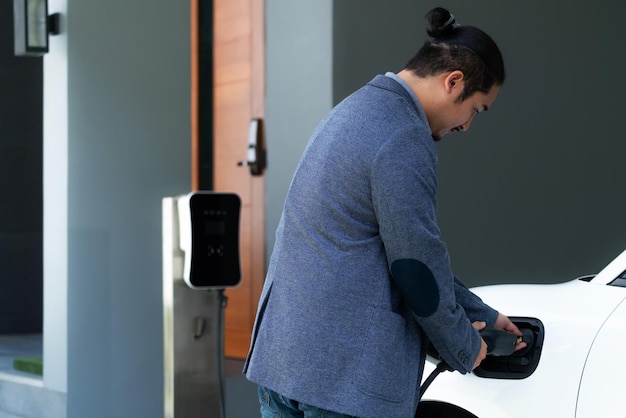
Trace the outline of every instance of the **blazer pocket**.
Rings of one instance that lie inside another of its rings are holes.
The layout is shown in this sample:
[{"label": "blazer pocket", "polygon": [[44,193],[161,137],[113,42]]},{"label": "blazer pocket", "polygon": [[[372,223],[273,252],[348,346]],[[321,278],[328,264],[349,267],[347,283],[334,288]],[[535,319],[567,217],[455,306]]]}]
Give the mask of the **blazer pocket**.
[{"label": "blazer pocket", "polygon": [[359,360],[355,373],[354,382],[358,389],[365,394],[393,402],[401,402],[406,398],[408,389],[410,387],[408,366],[412,363],[408,362],[406,321],[403,317],[392,312],[375,309],[364,338]]}]

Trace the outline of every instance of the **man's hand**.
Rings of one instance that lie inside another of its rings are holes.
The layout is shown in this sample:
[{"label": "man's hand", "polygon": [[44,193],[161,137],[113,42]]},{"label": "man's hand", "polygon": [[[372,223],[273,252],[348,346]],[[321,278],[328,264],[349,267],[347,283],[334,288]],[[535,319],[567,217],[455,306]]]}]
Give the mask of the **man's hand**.
[{"label": "man's hand", "polygon": [[[473,366],[472,370],[473,370],[479,366],[482,361],[486,358],[487,352],[487,345],[485,341],[481,338],[481,348]],[[477,321],[473,322],[472,326],[478,331],[479,331],[486,327],[486,322]]]},{"label": "man's hand", "polygon": [[[518,328],[508,317],[498,312],[498,316],[494,326],[495,328],[499,328],[512,333],[520,337],[522,336],[522,332]],[[528,345],[524,342],[519,341],[516,347],[516,351],[526,347]]]}]

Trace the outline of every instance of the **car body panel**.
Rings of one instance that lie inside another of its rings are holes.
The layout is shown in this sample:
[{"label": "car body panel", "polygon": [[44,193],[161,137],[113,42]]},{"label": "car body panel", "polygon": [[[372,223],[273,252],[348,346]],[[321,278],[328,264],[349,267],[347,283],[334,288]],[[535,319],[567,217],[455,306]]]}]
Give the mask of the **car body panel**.
[{"label": "car body panel", "polygon": [[[443,373],[437,377],[425,393],[422,401],[439,401],[456,405],[481,418],[525,418],[532,416],[590,418],[599,416],[597,409],[593,415],[576,415],[577,400],[583,372],[592,378],[590,385],[582,385],[585,411],[594,401],[599,388],[606,386],[606,376],[611,376],[610,372],[606,374],[603,381],[598,371],[585,370],[588,354],[592,351],[589,360],[606,368],[605,346],[611,346],[619,342],[624,345],[624,337],[618,338],[610,331],[600,333],[600,339],[596,342],[598,350],[591,350],[598,333],[605,323],[613,327],[619,327],[619,320],[607,320],[626,297],[626,289],[607,285],[614,270],[621,274],[625,269],[626,257],[622,254],[622,258],[607,271],[590,281],[576,280],[554,285],[497,285],[476,288],[472,290],[491,306],[510,316],[537,318],[543,323],[545,331],[542,351],[538,366],[534,373],[524,379],[502,379],[478,377],[474,374]],[[431,363],[425,371],[424,379],[434,367]],[[621,316],[622,323],[626,323],[626,316]],[[613,388],[616,393],[622,385]],[[626,335],[622,328],[621,335]],[[534,408],[539,405],[540,411]]]},{"label": "car body panel", "polygon": [[626,397],[624,393],[624,386],[626,374],[626,363],[621,358],[622,352],[626,344],[626,303],[622,302],[607,320],[596,337],[586,362],[577,404],[577,417],[583,418],[592,417],[626,416]]},{"label": "car body panel", "polygon": [[593,278],[592,283],[599,285],[612,283],[611,282],[626,270],[626,249],[605,267]]}]

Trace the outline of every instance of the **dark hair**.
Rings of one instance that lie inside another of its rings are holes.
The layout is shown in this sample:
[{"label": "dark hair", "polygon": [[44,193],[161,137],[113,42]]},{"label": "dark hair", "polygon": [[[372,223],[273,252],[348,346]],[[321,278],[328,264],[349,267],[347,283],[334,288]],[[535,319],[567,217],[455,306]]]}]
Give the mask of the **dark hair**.
[{"label": "dark hair", "polygon": [[432,39],[425,42],[423,46],[408,63],[405,68],[412,71],[420,77],[432,76],[447,71],[461,70],[465,77],[465,88],[458,100],[464,100],[476,92],[488,93],[494,85],[500,86],[504,83],[505,75],[504,63],[500,50],[491,37],[481,30],[472,26],[462,26],[456,23],[454,16],[446,9],[438,7],[428,12],[425,18],[428,24],[427,33]]}]

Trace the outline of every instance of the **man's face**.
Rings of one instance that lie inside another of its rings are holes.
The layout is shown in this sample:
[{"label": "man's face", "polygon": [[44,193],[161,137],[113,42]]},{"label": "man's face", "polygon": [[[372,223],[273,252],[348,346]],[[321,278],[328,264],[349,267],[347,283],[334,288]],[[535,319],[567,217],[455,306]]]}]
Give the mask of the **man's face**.
[{"label": "man's face", "polygon": [[443,136],[450,133],[468,130],[476,114],[486,111],[491,107],[499,91],[499,86],[494,86],[487,94],[480,92],[476,92],[461,102],[458,99],[462,92],[464,81],[459,81],[453,88],[457,94],[448,96],[444,106],[437,116],[436,122],[431,124],[433,140],[437,141],[441,140]]}]

